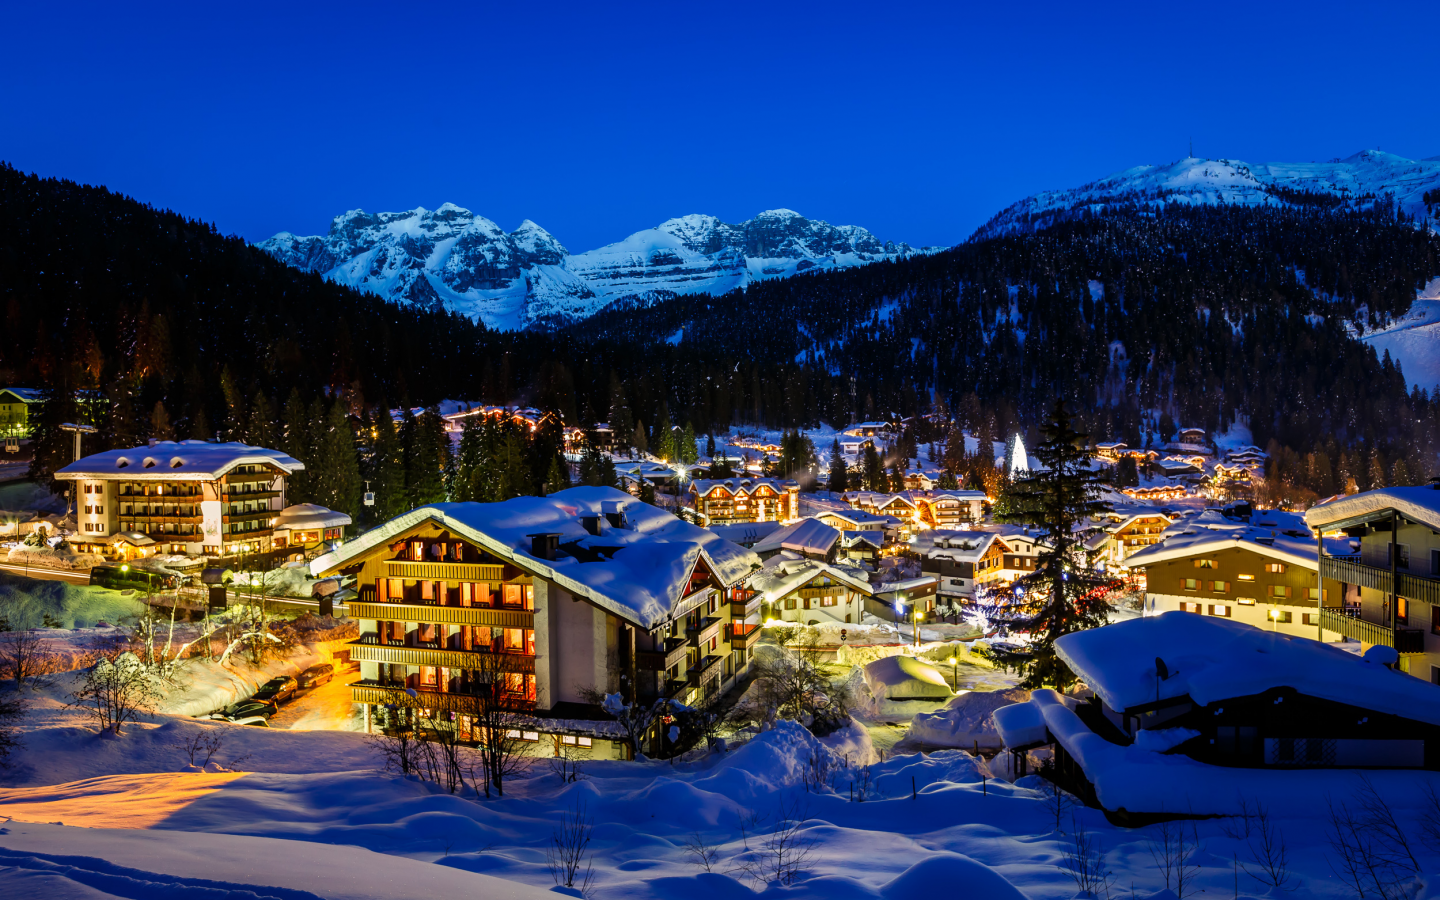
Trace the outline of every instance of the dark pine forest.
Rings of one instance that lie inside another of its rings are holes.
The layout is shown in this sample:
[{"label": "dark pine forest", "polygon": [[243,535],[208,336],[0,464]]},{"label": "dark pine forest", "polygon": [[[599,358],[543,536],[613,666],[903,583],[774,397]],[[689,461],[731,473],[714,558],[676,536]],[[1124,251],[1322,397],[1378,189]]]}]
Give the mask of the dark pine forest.
[{"label": "dark pine forest", "polygon": [[1352,335],[1406,312],[1418,288],[1440,272],[1440,241],[1397,214],[1384,198],[1361,207],[1297,195],[1264,207],[1115,207],[1100,215],[1076,211],[1035,232],[968,242],[943,253],[763,283],[733,293],[624,301],[583,322],[546,331],[501,334],[440,309],[402,307],[287,267],[211,225],[99,188],[0,169],[0,383],[43,388],[48,396],[37,457],[43,470],[64,458],[51,426],[88,417],[100,430],[87,452],[161,436],[215,438],[286,432],[301,407],[307,421],[336,421],[334,406],[359,424],[379,410],[458,398],[552,408],[570,422],[689,423],[701,434],[748,423],[783,429],[940,410],[968,429],[997,435],[1034,429],[1057,395],[1069,401],[1092,438],[1142,443],[1159,418],[1214,430],[1246,420],[1258,445],[1271,448],[1273,473],[1323,497],[1354,478],[1359,486],[1420,479],[1434,469],[1440,395],[1409,389],[1403,372]]}]

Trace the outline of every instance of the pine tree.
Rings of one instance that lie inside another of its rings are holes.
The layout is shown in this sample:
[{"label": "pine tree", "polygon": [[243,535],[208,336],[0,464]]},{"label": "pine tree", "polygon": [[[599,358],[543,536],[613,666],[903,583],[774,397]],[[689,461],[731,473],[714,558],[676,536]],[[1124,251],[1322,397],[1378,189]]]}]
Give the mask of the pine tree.
[{"label": "pine tree", "polygon": [[274,407],[263,391],[257,391],[251,407],[245,441],[252,446],[274,449],[279,439]]},{"label": "pine tree", "polygon": [[1054,640],[1066,634],[1103,625],[1108,621],[1107,594],[1115,585],[1095,571],[1096,552],[1085,548],[1089,519],[1108,510],[1108,506],[1097,499],[1102,475],[1090,468],[1085,435],[1076,432],[1071,425],[1072,417],[1062,401],[1057,399],[1034,452],[1042,467],[1017,479],[1008,492],[1013,509],[995,513],[996,521],[1039,525],[1040,549],[1034,571],[1019,578],[1002,593],[1001,603],[1014,627],[1029,634],[1032,642],[1024,653],[1002,655],[1002,661],[1017,668],[1024,676],[1022,686],[1067,688],[1076,677],[1054,651]]},{"label": "pine tree", "polygon": [[862,455],[862,481],[865,490],[875,492],[885,492],[888,487],[888,483],[880,456],[873,444],[867,444]]},{"label": "pine tree", "polygon": [[637,421],[634,430],[630,443],[634,450],[637,459],[642,457],[648,450],[648,442],[645,427],[643,421]]},{"label": "pine tree", "polygon": [[317,448],[317,469],[314,481],[314,498],[319,505],[353,516],[358,515],[362,490],[361,478],[354,436],[344,402],[337,400],[332,406],[324,424],[320,444]]},{"label": "pine tree", "polygon": [[376,435],[368,473],[375,496],[375,504],[372,508],[376,521],[371,524],[378,524],[400,515],[408,509],[405,487],[405,472],[398,434],[393,418],[388,411],[382,407],[374,427]]},{"label": "pine tree", "polygon": [[609,424],[614,438],[622,448],[631,444],[634,439],[635,425],[624,387],[617,374],[612,371],[610,378],[610,406],[607,424]]},{"label": "pine tree", "polygon": [[220,388],[224,403],[224,419],[221,424],[222,440],[227,441],[243,442],[245,438],[247,413],[243,397],[235,384],[228,366],[221,368],[220,379]]},{"label": "pine tree", "polygon": [[194,440],[209,441],[215,440],[216,435],[211,431],[204,404],[196,406],[190,422],[190,439]]},{"label": "pine tree", "polygon": [[827,489],[834,493],[845,493],[848,489],[848,468],[837,436],[832,443]]},{"label": "pine tree", "polygon": [[713,435],[713,433],[707,433],[707,437],[705,453],[706,458],[713,461],[716,454],[716,447]]},{"label": "pine tree", "polygon": [[150,419],[150,434],[154,439],[162,441],[169,441],[174,439],[174,434],[169,415],[162,401],[157,400],[151,412]]},{"label": "pine tree", "polygon": [[484,460],[483,455],[484,448],[480,417],[468,415],[463,422],[456,463],[456,475],[451,494],[453,500],[462,502],[479,500],[479,473]]},{"label": "pine tree", "polygon": [[287,502],[294,504],[310,502],[312,498],[311,488],[313,477],[309,467],[313,460],[310,442],[311,429],[309,415],[297,389],[293,387],[284,408],[284,430],[280,440],[282,452],[308,465],[306,469],[292,474],[287,481]]},{"label": "pine tree", "polygon": [[684,429],[677,442],[677,459],[686,465],[693,465],[698,462],[699,456],[695,431],[691,423],[687,422]]},{"label": "pine tree", "polygon": [[560,454],[552,454],[550,466],[545,478],[544,489],[546,493],[554,493],[570,487],[569,480],[568,467],[564,463]]},{"label": "pine tree", "polygon": [[446,477],[453,471],[449,437],[444,428],[444,422],[437,408],[431,407],[415,418],[416,423],[414,445],[414,469],[407,471],[409,498],[412,508],[445,501],[447,494]]}]

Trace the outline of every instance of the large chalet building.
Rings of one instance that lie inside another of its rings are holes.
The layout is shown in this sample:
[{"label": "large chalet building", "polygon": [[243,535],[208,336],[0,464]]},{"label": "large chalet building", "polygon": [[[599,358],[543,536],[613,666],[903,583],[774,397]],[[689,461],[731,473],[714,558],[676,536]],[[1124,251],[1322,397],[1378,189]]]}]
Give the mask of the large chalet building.
[{"label": "large chalet building", "polygon": [[799,485],[796,481],[771,478],[738,477],[725,479],[698,479],[691,482],[690,490],[696,511],[705,525],[721,525],[773,521],[787,522],[799,517]]},{"label": "large chalet building", "polygon": [[228,555],[272,550],[276,519],[285,508],[287,476],[305,468],[303,463],[279,451],[237,443],[216,443],[190,440],[177,442],[161,441],[137,448],[106,451],[81,458],[55,472],[56,480],[73,482],[77,504],[76,549],[108,555],[125,555],[131,548],[144,547],[161,552],[192,555]]},{"label": "large chalet building", "polygon": [[[743,582],[761,563],[753,552],[612,488],[576,487],[543,498],[521,497],[498,503],[442,503],[415,509],[311,562],[315,577],[348,574],[357,577],[359,598],[350,604],[350,617],[359,620],[361,635],[351,646],[351,658],[360,663],[360,680],[352,686],[352,700],[364,706],[367,729],[390,727],[410,702],[439,705],[464,696],[499,669],[516,706],[534,719],[530,733],[543,749],[546,737],[572,733],[575,721],[594,718],[593,691],[648,703],[661,696],[696,705],[728,689],[746,670],[758,635],[760,599]],[[601,757],[623,754],[622,743],[595,739],[594,754]]]},{"label": "large chalet building", "polygon": [[1399,655],[1398,669],[1440,685],[1440,535],[1440,484],[1426,486],[1382,488],[1338,498],[1310,509],[1304,517],[1309,524],[1328,535],[1319,553],[1319,573],[1325,580],[1327,591],[1323,608],[1318,610],[1318,623],[1322,632],[1354,639],[1366,644],[1393,647]]}]

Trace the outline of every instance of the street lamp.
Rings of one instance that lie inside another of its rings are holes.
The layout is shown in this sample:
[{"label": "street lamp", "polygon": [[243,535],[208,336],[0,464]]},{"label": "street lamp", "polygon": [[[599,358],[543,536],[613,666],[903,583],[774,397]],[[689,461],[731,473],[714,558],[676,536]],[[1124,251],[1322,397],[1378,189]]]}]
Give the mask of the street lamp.
[{"label": "street lamp", "polygon": [[920,642],[919,637],[919,629],[920,623],[923,618],[923,614],[919,610],[917,603],[914,608],[914,616],[912,629],[914,634],[914,645],[918,648]]},{"label": "street lamp", "polygon": [[952,666],[952,686],[957,686],[958,678],[958,661],[956,656],[953,655],[949,657],[948,661]]},{"label": "street lamp", "polygon": [[1273,608],[1269,612],[1269,617],[1271,618],[1273,625],[1272,631],[1278,634],[1278,624],[1280,617],[1280,610]]}]

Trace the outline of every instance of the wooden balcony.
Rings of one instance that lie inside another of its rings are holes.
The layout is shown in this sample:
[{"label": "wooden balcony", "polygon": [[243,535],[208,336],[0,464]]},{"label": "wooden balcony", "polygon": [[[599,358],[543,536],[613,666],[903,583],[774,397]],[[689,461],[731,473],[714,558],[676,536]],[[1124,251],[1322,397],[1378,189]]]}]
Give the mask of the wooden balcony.
[{"label": "wooden balcony", "polygon": [[[411,604],[388,602],[354,602],[348,606],[350,618],[452,625],[470,625],[509,628],[534,629],[534,612],[529,610],[483,607],[443,606],[436,604]],[[373,586],[370,595],[373,601]]]},{"label": "wooden balcony", "polygon": [[752,648],[759,640],[761,633],[760,627],[755,624],[740,624],[732,623],[726,627],[726,639],[734,650],[744,650]]},{"label": "wooden balcony", "polygon": [[237,523],[258,520],[267,520],[275,518],[279,513],[276,511],[266,509],[237,513],[222,513],[222,523]]},{"label": "wooden balcony", "polygon": [[1401,655],[1424,654],[1424,632],[1418,629],[1391,629],[1387,626],[1347,615],[1340,608],[1328,607],[1319,610],[1319,626],[1324,631],[1330,631],[1366,644],[1394,647]]},{"label": "wooden balcony", "polygon": [[[421,689],[416,691],[416,696],[412,699],[403,685],[383,685],[371,683],[358,682],[351,685],[352,702],[364,704],[392,704],[433,709],[464,711],[467,705],[474,704],[477,700],[473,695],[446,691]],[[515,710],[534,709],[534,699],[515,695],[510,701]]]},{"label": "wooden balcony", "polygon": [[697,664],[689,669],[687,673],[687,684],[692,687],[699,687],[702,683],[718,674],[720,664],[725,657],[718,655],[708,655],[699,660]]},{"label": "wooden balcony", "polygon": [[667,671],[684,660],[689,643],[685,638],[667,638],[663,650],[636,650],[636,663],[638,668],[643,671]]},{"label": "wooden balcony", "polygon": [[277,490],[266,490],[264,491],[226,491],[221,494],[220,498],[223,502],[227,502],[249,500],[260,500],[264,499],[277,498],[281,496],[281,492]]},{"label": "wooden balcony", "polygon": [[735,619],[743,619],[759,612],[763,601],[762,594],[756,593],[746,600],[730,600],[731,617]]},{"label": "wooden balcony", "polygon": [[384,563],[386,577],[402,579],[465,582],[504,582],[505,565],[489,564],[476,564],[430,561],[421,562],[400,560],[389,560]]},{"label": "wooden balcony", "polygon": [[688,643],[693,647],[698,647],[719,635],[721,623],[720,617],[707,617],[699,620],[697,626],[692,628],[687,624],[686,631]]},{"label": "wooden balcony", "polygon": [[525,654],[506,653],[494,654],[482,651],[469,651],[407,646],[382,645],[368,642],[363,638],[348,644],[352,661],[370,661],[415,666],[440,666],[450,668],[471,669],[480,668],[488,657],[498,657],[502,671],[530,674],[535,672],[535,657]]},{"label": "wooden balcony", "polygon": [[[1391,592],[1392,582],[1390,569],[1363,564],[1356,558],[1328,557],[1320,559],[1320,570],[1322,577],[1387,593]],[[1433,605],[1440,605],[1440,579],[1412,574],[1403,569],[1397,569],[1397,592],[1400,596]]]}]

